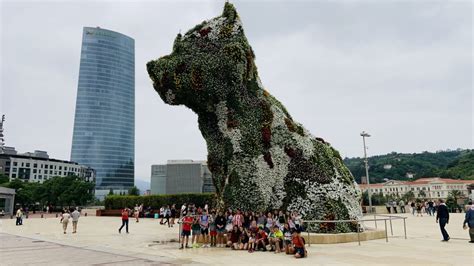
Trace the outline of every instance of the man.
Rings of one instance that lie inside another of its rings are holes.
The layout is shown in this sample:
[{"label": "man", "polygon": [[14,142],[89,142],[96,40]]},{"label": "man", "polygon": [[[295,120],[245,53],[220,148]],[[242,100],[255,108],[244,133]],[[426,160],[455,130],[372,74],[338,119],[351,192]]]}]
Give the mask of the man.
[{"label": "man", "polygon": [[439,200],[439,205],[436,217],[436,222],[437,224],[439,220],[440,229],[443,236],[443,240],[441,241],[449,241],[450,238],[445,228],[446,224],[450,223],[449,222],[449,212],[447,207],[442,199]]},{"label": "man", "polygon": [[271,233],[269,237],[270,238],[269,241],[272,248],[272,250],[274,245],[275,253],[280,253],[282,248],[283,248],[283,234],[282,232],[276,224],[272,229]]},{"label": "man", "polygon": [[77,225],[80,215],[80,213],[77,208],[71,213],[73,229],[73,231],[72,233],[76,233],[77,231]]},{"label": "man", "polygon": [[430,199],[428,202],[428,212],[430,216],[433,216],[434,214],[434,204],[433,200]]},{"label": "man", "polygon": [[185,239],[186,241],[186,248],[189,248],[188,244],[189,240],[189,236],[191,232],[191,226],[194,220],[191,216],[189,212],[187,212],[185,217],[183,218],[182,223],[181,241],[181,245],[180,249],[183,249],[184,243]]},{"label": "man", "polygon": [[466,229],[467,229],[467,225],[469,227],[469,231],[470,239],[469,243],[474,243],[474,205],[472,205],[472,202],[469,202],[470,207],[466,212],[465,219],[463,224],[463,228]]},{"label": "man", "polygon": [[406,213],[405,206],[405,201],[404,203],[403,199],[399,201],[400,209],[401,213]]},{"label": "man", "polygon": [[386,205],[387,212],[390,214],[391,212],[391,205],[389,201],[387,201],[385,205]]}]

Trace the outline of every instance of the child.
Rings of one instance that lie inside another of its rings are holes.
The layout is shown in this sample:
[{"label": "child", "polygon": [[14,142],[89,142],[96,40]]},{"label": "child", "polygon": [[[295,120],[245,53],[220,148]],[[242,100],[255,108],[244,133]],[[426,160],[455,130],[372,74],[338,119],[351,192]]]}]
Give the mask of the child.
[{"label": "child", "polygon": [[181,235],[182,237],[181,245],[180,249],[183,249],[184,243],[185,239],[186,241],[186,248],[190,248],[188,246],[189,236],[191,232],[191,226],[193,223],[193,218],[189,215],[191,214],[187,213],[182,222],[183,223]]},{"label": "child", "polygon": [[291,239],[292,241],[292,232],[290,228],[288,223],[285,223],[283,231],[284,239],[284,246],[285,252],[286,254],[290,254],[290,248],[293,249]]},{"label": "child", "polygon": [[199,222],[200,226],[201,234],[203,237],[203,247],[205,248],[209,247],[208,243],[209,225],[209,217],[206,209],[204,211],[200,217],[199,218]]},{"label": "child", "polygon": [[269,239],[270,244],[272,248],[272,251],[274,248],[275,252],[276,253],[280,253],[281,251],[283,240],[283,234],[277,225],[275,225],[272,229]]},{"label": "child", "polygon": [[216,239],[217,233],[215,221],[215,214],[216,213],[212,212],[210,217],[209,218],[209,223],[210,237],[211,247],[215,247],[217,246],[216,241],[217,243]]},{"label": "child", "polygon": [[268,236],[264,229],[261,229],[259,226],[256,233],[256,240],[255,242],[256,250],[260,250],[267,251],[266,247],[268,244]]},{"label": "child", "polygon": [[195,248],[199,247],[198,241],[201,234],[201,228],[199,222],[199,216],[197,216],[196,218],[195,216],[192,226],[192,247]]},{"label": "child", "polygon": [[256,236],[255,235],[255,231],[250,231],[249,244],[248,242],[249,247],[248,251],[249,253],[253,253],[255,249],[255,240]]},{"label": "child", "polygon": [[294,257],[297,258],[302,258],[306,257],[307,252],[305,248],[304,240],[302,238],[300,234],[301,231],[299,229],[295,231],[294,232],[292,238],[292,242],[294,246],[294,250],[295,252]]}]

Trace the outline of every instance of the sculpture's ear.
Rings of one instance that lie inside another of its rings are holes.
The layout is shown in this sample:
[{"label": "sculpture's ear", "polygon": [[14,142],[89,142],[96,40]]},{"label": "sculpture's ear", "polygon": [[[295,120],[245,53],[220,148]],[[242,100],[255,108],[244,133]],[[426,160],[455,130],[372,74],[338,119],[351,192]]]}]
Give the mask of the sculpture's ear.
[{"label": "sculpture's ear", "polygon": [[181,45],[182,36],[180,32],[175,39],[173,46],[173,52],[179,52],[179,47],[180,49]]},{"label": "sculpture's ear", "polygon": [[229,22],[233,22],[238,18],[238,14],[233,4],[226,2],[224,8],[222,15],[222,17],[226,17],[227,18]]}]

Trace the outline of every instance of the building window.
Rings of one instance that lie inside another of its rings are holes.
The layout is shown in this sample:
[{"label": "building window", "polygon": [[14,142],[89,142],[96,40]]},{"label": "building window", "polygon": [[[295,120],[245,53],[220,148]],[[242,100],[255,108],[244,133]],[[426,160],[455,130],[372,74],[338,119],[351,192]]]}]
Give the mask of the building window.
[{"label": "building window", "polygon": [[10,161],[6,161],[6,166],[10,166]]},{"label": "building window", "polygon": [[26,167],[30,167],[30,163],[26,163]]},{"label": "building window", "polygon": [[45,163],[44,168],[47,169],[48,167],[47,163],[46,165]]},{"label": "building window", "polygon": [[12,172],[17,172],[17,168],[12,168]]},{"label": "building window", "polygon": [[21,165],[21,167],[24,167],[24,162],[22,162]]},{"label": "building window", "polygon": [[38,175],[38,178],[41,179],[42,179],[42,175]]},{"label": "building window", "polygon": [[53,173],[52,169],[51,171],[50,169],[49,174],[52,175]]},{"label": "building window", "polygon": [[15,162],[14,161],[13,166],[17,166],[18,164],[19,163]]},{"label": "building window", "polygon": [[49,165],[51,166],[48,168],[53,169],[53,165]]},{"label": "building window", "polygon": [[16,174],[12,174],[12,178],[16,178],[17,175]]},{"label": "building window", "polygon": [[37,173],[37,169],[33,169],[33,173]]}]

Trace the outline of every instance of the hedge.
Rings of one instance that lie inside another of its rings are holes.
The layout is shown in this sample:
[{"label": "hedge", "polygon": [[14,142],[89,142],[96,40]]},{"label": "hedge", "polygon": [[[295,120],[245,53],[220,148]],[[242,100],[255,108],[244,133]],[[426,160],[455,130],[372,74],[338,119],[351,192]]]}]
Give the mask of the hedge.
[{"label": "hedge", "polygon": [[198,207],[203,207],[207,203],[210,207],[215,206],[215,193],[188,193],[186,194],[155,195],[141,196],[130,196],[110,195],[105,198],[105,209],[121,209],[125,207],[133,208],[137,204],[143,204],[144,208],[150,207],[153,209],[158,209],[162,207],[162,206],[176,204],[178,209],[184,203],[194,203]]}]

